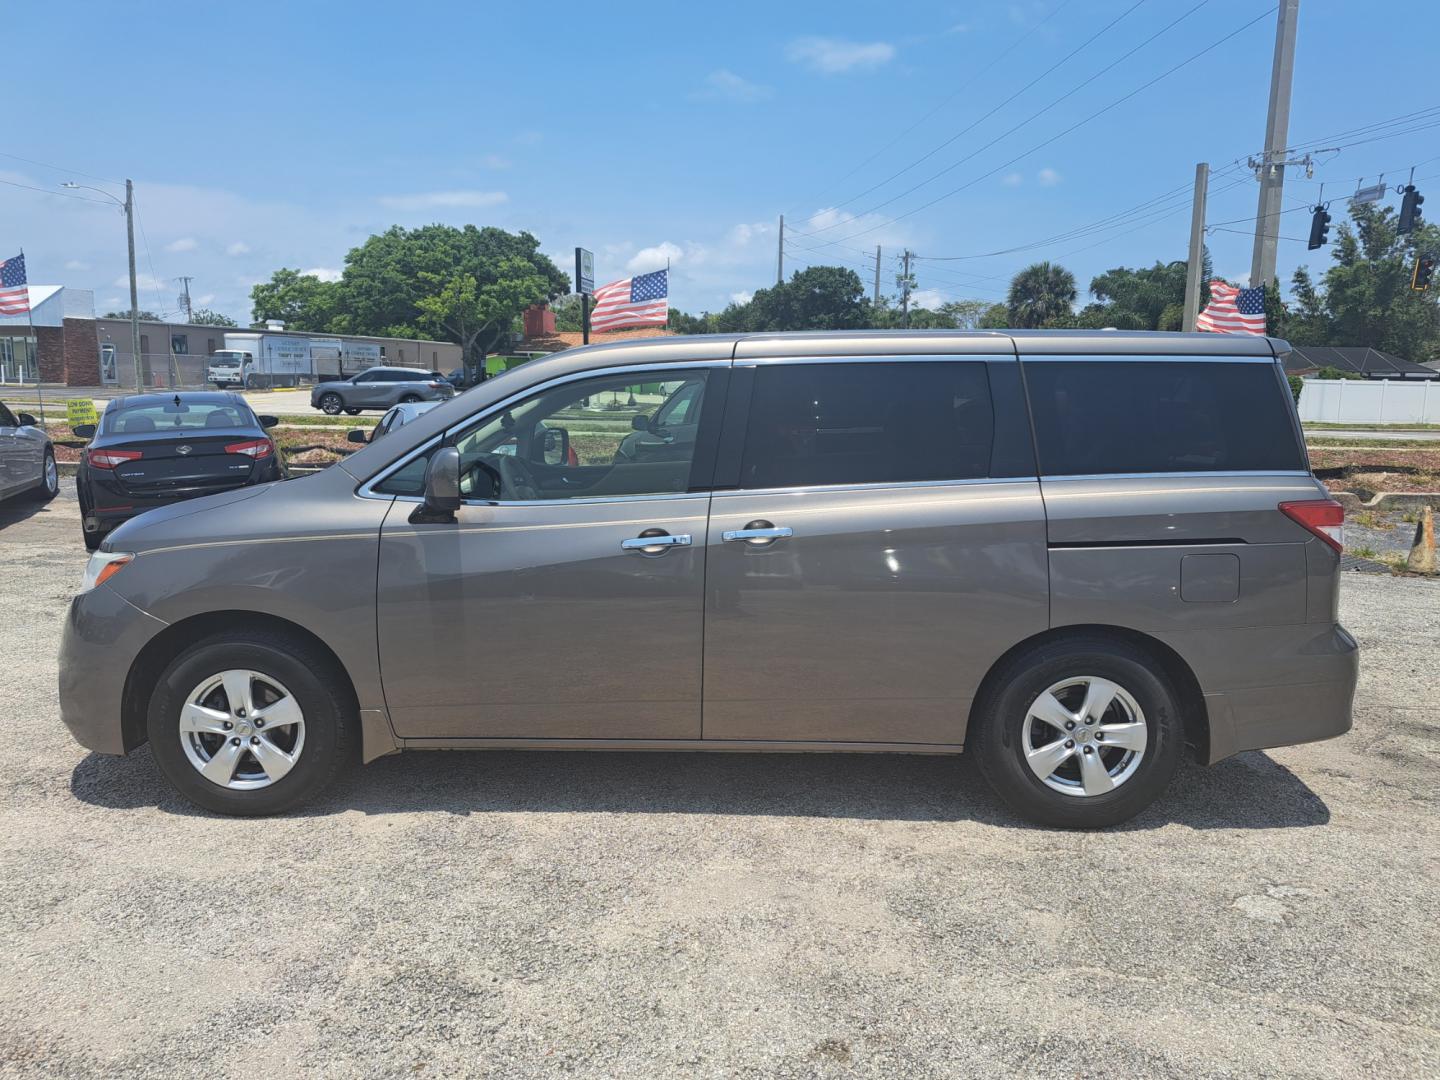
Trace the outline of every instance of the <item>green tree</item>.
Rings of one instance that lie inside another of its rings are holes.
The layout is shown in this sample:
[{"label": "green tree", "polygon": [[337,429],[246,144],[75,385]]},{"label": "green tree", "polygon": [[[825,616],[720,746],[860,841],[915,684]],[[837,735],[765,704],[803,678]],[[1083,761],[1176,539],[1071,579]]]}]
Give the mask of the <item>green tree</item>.
[{"label": "green tree", "polygon": [[1440,250],[1440,227],[1429,223],[1407,235],[1397,233],[1394,209],[1376,204],[1351,204],[1349,222],[1340,223],[1331,253],[1336,263],[1325,272],[1322,285],[1315,286],[1307,273],[1294,275],[1292,287],[1300,314],[1296,328],[1308,336],[1323,330],[1324,344],[1343,346],[1369,346],[1418,363],[1440,356],[1440,298],[1434,291],[1422,293],[1409,288],[1417,252]]},{"label": "green tree", "polygon": [[195,325],[205,325],[234,328],[238,325],[234,319],[210,309],[202,308],[192,311],[190,322]]},{"label": "green tree", "polygon": [[[735,319],[744,323],[738,329],[757,331],[812,330],[867,328],[871,323],[871,314],[859,276],[853,270],[831,266],[812,266],[795,272],[789,281],[756,292],[748,305],[730,305],[720,316],[726,331]],[[740,309],[732,314],[732,308]]]},{"label": "green tree", "polygon": [[1092,278],[1090,292],[1097,302],[1097,308],[1089,318],[1100,326],[1146,330],[1179,329],[1182,321],[1187,264],[1178,260],[1167,263],[1157,262],[1151,267],[1138,269],[1117,267]]},{"label": "green tree", "polygon": [[[107,312],[103,317],[107,319],[113,319],[130,320],[131,316],[131,309],[125,309],[122,311]],[[162,321],[159,315],[148,310],[142,309],[138,312],[138,319],[146,321]]]},{"label": "green tree", "polygon": [[530,304],[555,298],[569,291],[569,280],[539,248],[539,241],[527,231],[513,234],[499,228],[434,224],[410,230],[395,225],[349,252],[341,282],[343,313],[332,320],[332,331],[401,336],[436,336],[463,346],[467,370],[474,370],[510,330],[517,317]]},{"label": "green tree", "polygon": [[1008,315],[1012,326],[1018,328],[1037,328],[1048,324],[1055,320],[1073,316],[1073,306],[1077,293],[1075,279],[1072,273],[1057,264],[1042,262],[1030,266],[1017,273],[1011,281],[1007,303]]},{"label": "green tree", "polygon": [[977,329],[1010,329],[1012,325],[1007,305],[1002,303],[995,303],[987,307],[977,322]]},{"label": "green tree", "polygon": [[283,268],[274,272],[269,282],[256,284],[251,291],[253,325],[261,325],[270,320],[282,321],[287,329],[304,332],[328,332],[335,329],[332,324],[342,306],[342,286],[336,282],[327,282],[314,275],[303,274],[298,270]]},{"label": "green tree", "polygon": [[523,258],[511,257],[495,267],[495,279],[483,285],[471,274],[453,273],[448,276],[427,271],[419,275],[427,293],[416,298],[420,326],[439,337],[461,345],[468,374],[484,362],[485,351],[476,351],[477,343],[483,338],[493,342],[500,332],[506,331],[523,309],[544,295],[549,285],[547,278]]},{"label": "green tree", "polygon": [[683,334],[701,334],[711,332],[710,320],[707,312],[697,316],[682,312],[672,307],[669,311],[668,326],[676,332]]}]

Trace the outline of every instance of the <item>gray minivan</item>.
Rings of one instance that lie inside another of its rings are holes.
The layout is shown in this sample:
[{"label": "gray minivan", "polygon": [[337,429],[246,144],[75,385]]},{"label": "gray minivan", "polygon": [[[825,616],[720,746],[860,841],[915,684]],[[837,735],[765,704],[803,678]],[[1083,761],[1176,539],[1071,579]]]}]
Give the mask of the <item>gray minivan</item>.
[{"label": "gray minivan", "polygon": [[[196,804],[230,814],[274,814],[312,797],[346,764],[410,748],[975,752],[981,771],[1019,814],[1050,825],[1093,828],[1126,820],[1160,796],[1186,754],[1207,763],[1244,751],[1333,737],[1350,728],[1358,646],[1336,620],[1343,512],[1312,475],[1280,359],[1289,347],[1267,337],[1100,332],[853,333],[675,337],[570,350],[511,369],[314,476],[218,495],[141,515],[109,535],[69,613],[59,664],[62,718],[90,750],[124,755],[148,740],[166,777]],[[687,391],[685,437],[666,427],[665,404]],[[639,430],[664,453],[622,453]]]}]

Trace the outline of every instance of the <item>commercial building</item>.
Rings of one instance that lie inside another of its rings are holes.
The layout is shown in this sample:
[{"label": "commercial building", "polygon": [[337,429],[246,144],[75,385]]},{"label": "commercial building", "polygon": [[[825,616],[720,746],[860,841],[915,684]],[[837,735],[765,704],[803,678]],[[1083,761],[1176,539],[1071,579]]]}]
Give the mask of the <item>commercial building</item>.
[{"label": "commercial building", "polygon": [[[130,320],[96,317],[93,292],[52,285],[30,285],[32,316],[0,316],[0,384],[44,382],[79,387],[104,386],[133,387],[137,382]],[[139,382],[147,388],[203,385],[207,356],[224,348],[225,327],[177,322],[141,320]],[[401,338],[306,333],[297,335],[378,345],[382,363],[447,372],[462,365],[462,349],[453,343]]]}]

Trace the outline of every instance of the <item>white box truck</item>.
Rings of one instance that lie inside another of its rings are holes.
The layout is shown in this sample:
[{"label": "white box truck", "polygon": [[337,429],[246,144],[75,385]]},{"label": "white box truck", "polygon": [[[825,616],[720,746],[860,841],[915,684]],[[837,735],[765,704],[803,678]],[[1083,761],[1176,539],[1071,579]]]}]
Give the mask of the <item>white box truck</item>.
[{"label": "white box truck", "polygon": [[240,332],[224,334],[224,349],[216,351],[208,360],[206,380],[220,387],[262,388],[276,386],[294,386],[318,380],[345,378],[383,362],[379,344],[327,337],[321,338],[271,332]]}]

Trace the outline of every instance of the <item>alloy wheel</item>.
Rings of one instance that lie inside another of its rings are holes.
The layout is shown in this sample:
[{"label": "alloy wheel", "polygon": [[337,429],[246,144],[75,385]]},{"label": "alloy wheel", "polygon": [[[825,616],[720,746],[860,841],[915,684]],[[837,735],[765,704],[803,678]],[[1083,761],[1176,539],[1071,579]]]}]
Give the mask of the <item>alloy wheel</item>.
[{"label": "alloy wheel", "polygon": [[1148,742],[1148,726],[1143,712],[1133,696],[1113,680],[1091,675],[1072,677],[1055,683],[1037,697],[1027,711],[1021,734],[1021,750],[1031,772],[1047,787],[1072,797],[1095,797],[1111,791],[1133,777],[1143,760]]},{"label": "alloy wheel", "polygon": [[52,495],[58,493],[59,488],[58,477],[58,468],[55,457],[51,453],[45,456],[43,481],[46,492]]},{"label": "alloy wheel", "polygon": [[304,714],[294,696],[273,677],[256,671],[235,669],[219,672],[203,680],[185,699],[179,721],[179,736],[187,759],[202,776],[219,786],[233,790],[250,790],[267,787],[291,772],[304,749],[305,727]]}]

